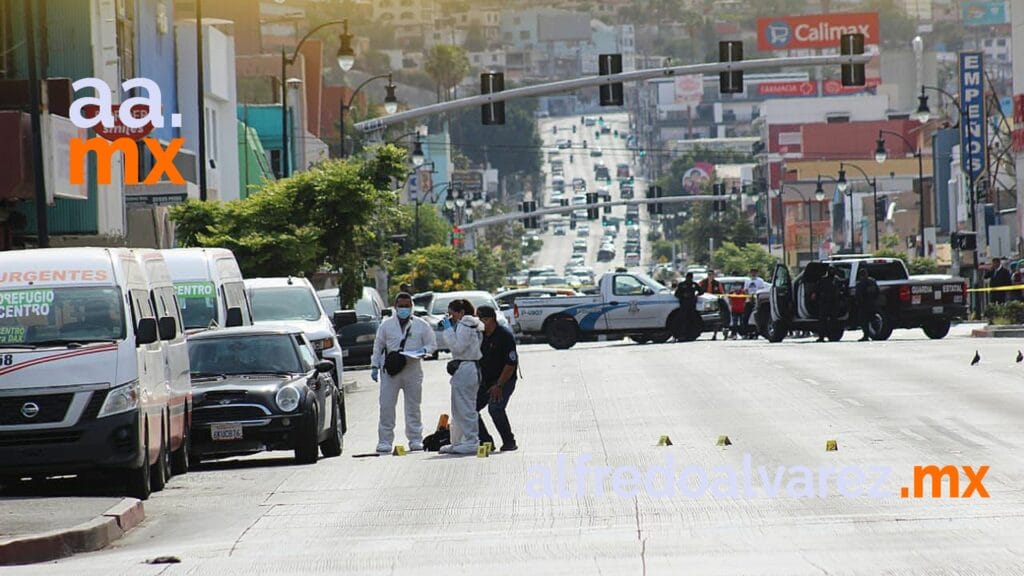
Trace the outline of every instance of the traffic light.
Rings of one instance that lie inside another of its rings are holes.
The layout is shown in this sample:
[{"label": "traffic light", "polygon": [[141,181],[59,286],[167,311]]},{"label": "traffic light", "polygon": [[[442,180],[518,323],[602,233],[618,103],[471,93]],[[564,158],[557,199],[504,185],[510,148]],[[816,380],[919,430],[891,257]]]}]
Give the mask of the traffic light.
[{"label": "traffic light", "polygon": [[726,203],[724,199],[725,193],[725,185],[721,183],[715,183],[712,188],[714,197],[723,197],[721,200],[717,199],[713,201],[713,212],[726,212]]},{"label": "traffic light", "polygon": [[573,214],[570,214],[570,230],[575,230],[577,225],[575,213],[571,213]]},{"label": "traffic light", "polygon": [[590,206],[598,203],[599,199],[597,192],[588,192],[586,195],[586,201],[588,205],[587,212],[588,220],[597,220],[600,216],[600,210],[598,207]]},{"label": "traffic light", "polygon": [[[645,198],[649,200],[655,198],[655,187],[652,186],[647,189],[645,193]],[[656,213],[655,211],[656,205],[652,203],[647,203],[646,206],[647,212],[652,215]]]},{"label": "traffic light", "polygon": [[[602,84],[599,88],[600,106],[623,106],[624,102],[623,83],[610,83],[608,84]],[[599,67],[599,75],[606,76],[622,73],[622,54],[600,54],[598,59]]]},{"label": "traffic light", "polygon": [[[720,94],[735,94],[743,92],[743,70],[730,70],[720,72]],[[739,41],[719,41],[719,62],[726,63],[741,62],[743,59],[743,44]]]},{"label": "traffic light", "polygon": [[595,131],[595,140],[599,139],[601,134],[599,130],[597,131]]},{"label": "traffic light", "polygon": [[[661,202],[654,204],[654,214],[660,215],[664,213],[664,206]],[[661,186],[656,185],[654,188],[654,198],[663,198],[663,190]]]},{"label": "traffic light", "polygon": [[639,151],[639,155],[642,159],[643,158],[646,156],[646,152],[644,148],[640,148]]},{"label": "traffic light", "polygon": [[537,208],[537,201],[524,201],[522,204],[522,211],[525,216],[523,220],[525,228],[533,230],[539,228],[538,218],[536,216],[532,216],[531,213],[535,212]]},{"label": "traffic light", "polygon": [[[865,64],[841,64],[841,70],[842,86],[864,86],[866,82]],[[864,54],[865,38],[863,34],[857,33],[852,34],[842,34],[840,44],[840,54],[843,56]]]},{"label": "traffic light", "polygon": [[464,233],[461,228],[457,226],[453,226],[451,235],[452,237],[452,246],[459,246],[463,244],[464,238]]},{"label": "traffic light", "polygon": [[603,207],[603,214],[612,214],[612,207],[610,203],[611,201],[611,196],[610,194],[601,199],[606,203]]},{"label": "traffic light", "polygon": [[[485,103],[481,108],[482,112],[482,125],[505,125],[505,103],[502,101]],[[480,75],[481,87],[481,95],[496,93],[504,90],[504,73],[484,73]]]},{"label": "traffic light", "polygon": [[577,129],[576,125],[572,125],[572,132],[573,134],[577,133]]},{"label": "traffic light", "polygon": [[875,205],[874,212],[876,220],[884,220],[886,216],[887,212],[887,203],[885,197],[875,198]]},{"label": "traffic light", "polygon": [[975,250],[977,247],[977,242],[976,233],[972,232],[953,232],[951,235],[951,244],[953,248],[966,251]]},{"label": "traffic light", "polygon": [[568,207],[569,205],[569,199],[564,197],[560,199],[560,206],[563,207]]}]

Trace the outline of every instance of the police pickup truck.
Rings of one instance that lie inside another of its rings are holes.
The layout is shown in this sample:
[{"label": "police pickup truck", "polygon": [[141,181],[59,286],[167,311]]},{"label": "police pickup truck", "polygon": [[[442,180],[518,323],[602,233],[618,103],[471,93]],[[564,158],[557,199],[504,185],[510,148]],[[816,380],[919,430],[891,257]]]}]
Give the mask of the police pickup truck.
[{"label": "police pickup truck", "polygon": [[518,299],[514,311],[521,332],[525,335],[543,337],[554,349],[567,349],[582,341],[591,341],[626,336],[639,343],[664,343],[674,336],[679,340],[695,340],[702,331],[715,329],[720,324],[718,296],[705,295],[700,297],[697,304],[700,320],[688,327],[679,313],[679,303],[670,290],[646,275],[621,272],[605,273],[599,280],[599,293],[592,296]]},{"label": "police pickup truck", "polygon": [[[869,326],[869,336],[875,340],[887,340],[895,328],[921,328],[930,339],[942,339],[948,334],[952,321],[967,317],[967,283],[963,278],[955,277],[928,279],[910,277],[903,261],[897,258],[879,258],[870,256],[850,255],[809,263],[802,274],[793,281],[784,266],[777,266],[771,285],[771,289],[758,294],[755,314],[759,330],[768,340],[779,341],[785,336],[786,329],[799,328],[801,324],[816,320],[816,306],[813,292],[816,282],[828,267],[833,267],[846,288],[846,300],[842,306],[845,328],[859,329],[859,314],[856,308],[855,292],[857,275],[863,268],[878,282],[879,292],[875,316]],[[836,334],[826,335],[831,339],[840,339],[843,333],[840,329]]]}]

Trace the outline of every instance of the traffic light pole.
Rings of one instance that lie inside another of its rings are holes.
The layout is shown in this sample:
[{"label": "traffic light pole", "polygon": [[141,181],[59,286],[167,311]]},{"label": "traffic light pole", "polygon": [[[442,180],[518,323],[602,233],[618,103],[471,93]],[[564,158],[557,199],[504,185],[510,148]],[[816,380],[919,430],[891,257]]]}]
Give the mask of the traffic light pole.
[{"label": "traffic light pole", "polygon": [[864,65],[873,57],[869,54],[852,54],[758,59],[735,62],[720,62],[666,67],[633,71],[616,74],[591,76],[529,86],[463,98],[412,109],[398,113],[357,123],[355,128],[364,132],[381,130],[392,124],[404,122],[422,117],[460,110],[465,108],[488,105],[509,100],[569,92],[590,87],[596,87],[629,82],[639,82],[659,78],[699,74],[718,74],[723,72],[748,71],[770,69],[774,70],[783,67],[800,67],[834,65]]},{"label": "traffic light pole", "polygon": [[540,216],[571,213],[577,210],[600,209],[606,207],[633,205],[660,204],[673,204],[695,202],[720,201],[724,200],[721,196],[705,195],[695,195],[691,196],[670,196],[658,198],[623,200],[616,200],[596,203],[554,207],[530,212],[520,212],[484,218],[467,223],[460,228],[467,230]]}]

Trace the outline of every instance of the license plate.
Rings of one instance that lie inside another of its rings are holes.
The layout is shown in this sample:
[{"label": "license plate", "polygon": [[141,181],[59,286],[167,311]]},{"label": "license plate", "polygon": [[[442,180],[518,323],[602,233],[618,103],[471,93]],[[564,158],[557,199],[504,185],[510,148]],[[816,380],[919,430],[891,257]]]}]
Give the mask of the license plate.
[{"label": "license plate", "polygon": [[343,358],[347,358],[349,355],[349,349],[344,349],[343,348],[342,353]]},{"label": "license plate", "polygon": [[934,292],[934,296],[935,300],[941,301],[942,299],[942,292],[941,290],[937,290]]},{"label": "license plate", "polygon": [[216,423],[211,425],[211,433],[213,441],[226,441],[243,439],[243,428],[241,423]]},{"label": "license plate", "polygon": [[943,312],[943,307],[941,306],[936,306],[932,307],[932,313],[935,314],[942,314]]}]

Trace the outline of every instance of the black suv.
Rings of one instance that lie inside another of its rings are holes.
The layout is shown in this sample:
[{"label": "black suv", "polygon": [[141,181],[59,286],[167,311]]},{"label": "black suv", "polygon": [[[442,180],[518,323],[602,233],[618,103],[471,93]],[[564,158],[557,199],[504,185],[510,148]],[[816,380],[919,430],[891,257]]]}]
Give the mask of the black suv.
[{"label": "black suv", "polygon": [[326,458],[341,455],[343,447],[343,430],[341,420],[342,392],[330,375],[333,368],[331,362],[318,360],[312,345],[299,327],[281,325],[210,330],[191,336],[188,341],[193,391],[193,416],[190,434],[192,458],[198,463],[203,458],[226,457],[271,450],[293,450],[298,463],[316,463],[320,450]]}]

